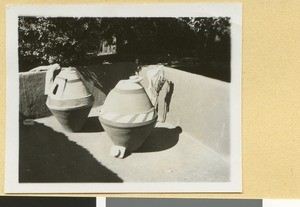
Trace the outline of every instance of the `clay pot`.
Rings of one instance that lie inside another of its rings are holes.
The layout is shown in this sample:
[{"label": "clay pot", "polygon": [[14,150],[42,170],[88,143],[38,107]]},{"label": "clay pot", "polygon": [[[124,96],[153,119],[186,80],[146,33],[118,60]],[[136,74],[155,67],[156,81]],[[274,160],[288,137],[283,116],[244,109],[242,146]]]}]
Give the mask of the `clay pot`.
[{"label": "clay pot", "polygon": [[128,80],[123,80],[119,81],[115,88],[110,91],[101,109],[99,119],[104,129],[112,140],[115,145],[122,147],[129,151],[135,151],[142,145],[151,132],[155,125],[157,118],[157,114],[155,109],[140,82],[142,78],[137,76],[133,76]]},{"label": "clay pot", "polygon": [[76,69],[71,67],[69,68],[63,68],[59,74],[55,78],[53,82],[50,87],[46,104],[50,110],[65,130],[75,132],[79,131],[83,126],[85,122],[94,103],[94,99],[92,95],[88,90],[78,75]]}]

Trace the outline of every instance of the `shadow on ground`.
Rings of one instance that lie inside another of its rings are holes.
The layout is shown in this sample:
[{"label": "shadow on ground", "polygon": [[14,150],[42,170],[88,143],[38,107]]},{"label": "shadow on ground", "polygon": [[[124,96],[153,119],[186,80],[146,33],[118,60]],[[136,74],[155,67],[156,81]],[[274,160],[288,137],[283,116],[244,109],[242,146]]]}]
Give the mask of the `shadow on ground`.
[{"label": "shadow on ground", "polygon": [[104,130],[101,124],[100,123],[99,118],[98,116],[94,116],[92,117],[88,117],[83,127],[80,132],[88,133],[103,132]]},{"label": "shadow on ground", "polygon": [[165,150],[169,149],[173,147],[177,144],[179,140],[179,136],[182,132],[182,131],[181,127],[176,127],[171,129],[160,127],[158,127],[154,128],[151,134],[140,148],[136,151],[137,153],[152,152],[156,152]]},{"label": "shadow on ground", "polygon": [[36,122],[31,126],[24,126],[21,121],[20,127],[19,170],[19,182],[23,183],[34,182],[112,182],[123,182],[121,178],[116,174],[108,169],[100,163],[84,148],[71,141],[63,134],[59,133],[44,125]]}]

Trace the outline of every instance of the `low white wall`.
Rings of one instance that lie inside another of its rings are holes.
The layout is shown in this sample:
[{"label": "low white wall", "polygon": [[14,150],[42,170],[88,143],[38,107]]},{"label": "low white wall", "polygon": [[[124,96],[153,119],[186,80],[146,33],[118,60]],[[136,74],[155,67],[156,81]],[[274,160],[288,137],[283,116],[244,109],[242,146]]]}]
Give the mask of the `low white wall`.
[{"label": "low white wall", "polygon": [[51,111],[47,108],[46,103],[47,96],[45,94],[44,96],[45,82],[45,78],[46,72],[44,71],[42,72],[27,72],[19,73],[19,106],[19,110],[21,114],[25,118],[38,118],[47,116],[51,115]]},{"label": "low white wall", "polygon": [[[230,155],[230,105],[230,90],[229,83],[186,72],[171,68],[163,67],[165,73],[165,77],[174,84],[174,87],[171,99],[170,106],[166,121],[176,126],[180,126],[184,132],[198,140],[216,152],[226,157]],[[142,84],[146,87],[148,87],[148,82],[146,76],[146,72],[159,66],[148,66],[142,68],[140,75],[144,77]],[[162,105],[164,102],[161,97],[158,104]],[[163,107],[159,107],[160,110]]]},{"label": "low white wall", "polygon": [[[93,94],[95,101],[94,106],[102,105],[106,98],[106,94],[112,89],[119,80],[127,78],[131,75],[133,75],[136,69],[137,65],[133,63],[127,62],[121,62],[121,63],[86,66],[77,67],[77,69],[81,78],[89,90]],[[48,96],[44,95],[46,71],[32,70],[34,71],[19,73],[20,93],[19,92],[20,102],[19,112],[26,118],[37,118],[49,116],[52,114],[47,107],[46,102],[47,97]],[[43,69],[47,70],[48,66],[41,66],[34,69]]]}]

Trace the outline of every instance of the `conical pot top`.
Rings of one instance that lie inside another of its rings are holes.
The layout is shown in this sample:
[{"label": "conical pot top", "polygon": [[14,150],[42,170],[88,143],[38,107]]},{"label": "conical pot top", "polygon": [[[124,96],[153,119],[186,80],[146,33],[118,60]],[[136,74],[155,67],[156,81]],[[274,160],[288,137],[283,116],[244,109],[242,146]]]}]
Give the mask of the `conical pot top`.
[{"label": "conical pot top", "polygon": [[155,109],[150,100],[144,88],[140,83],[143,78],[136,76],[132,76],[128,79],[119,81],[113,90],[111,90],[107,97],[101,110],[100,118],[113,122],[118,123],[141,123],[151,121],[156,118],[156,114]]},{"label": "conical pot top", "polygon": [[71,131],[78,131],[82,128],[91,109],[94,101],[92,94],[88,90],[78,75],[75,68],[63,68],[61,72],[56,76],[53,82],[50,87],[48,94],[47,103],[46,103],[48,107],[57,119],[66,130]]},{"label": "conical pot top", "polygon": [[63,68],[61,72],[56,76],[54,81],[51,86],[49,91],[48,98],[49,101],[47,103],[50,108],[63,109],[83,107],[88,105],[92,105],[94,100],[92,94],[88,90],[80,78],[75,68],[69,67],[71,68]]}]

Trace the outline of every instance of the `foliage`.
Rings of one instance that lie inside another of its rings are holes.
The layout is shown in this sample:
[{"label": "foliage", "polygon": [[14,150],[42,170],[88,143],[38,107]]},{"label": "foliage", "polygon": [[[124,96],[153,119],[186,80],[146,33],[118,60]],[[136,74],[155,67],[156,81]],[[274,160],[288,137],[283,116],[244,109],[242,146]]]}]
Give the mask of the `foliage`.
[{"label": "foliage", "polygon": [[[114,35],[117,39],[117,53],[120,55],[132,54],[137,56],[144,55],[151,55],[169,53],[183,56],[186,55],[206,55],[214,52],[210,46],[215,44],[216,37],[223,39],[230,45],[230,18],[124,18],[61,18],[39,17],[19,17],[19,56],[20,70],[23,71],[30,69],[36,66],[45,64],[58,63],[64,66],[87,64],[87,54],[98,50],[100,42],[104,39],[108,40]],[[226,52],[228,53],[228,47]]]},{"label": "foliage", "polygon": [[197,17],[198,18],[192,17],[194,18],[181,18],[183,22],[184,21],[189,25],[191,29],[197,32],[202,32],[203,34],[207,36],[213,33],[225,35],[230,35],[230,26],[229,17],[222,17],[224,18],[216,17],[203,18]]},{"label": "foliage", "polygon": [[69,65],[67,66],[78,64],[85,56],[86,52],[94,50],[99,46],[100,36],[103,31],[99,23],[99,19],[95,18],[66,18],[24,17],[19,17],[19,56],[20,65],[26,65],[35,66],[43,64],[50,64],[56,62],[60,63],[62,65]]},{"label": "foliage", "polygon": [[194,18],[181,18],[182,21],[186,22],[189,26],[191,30],[193,30],[196,35],[196,40],[198,47],[198,53],[200,53],[208,58],[230,59],[230,42],[231,44],[230,37],[230,17],[212,17],[204,18],[196,17],[198,18],[192,17]]}]

